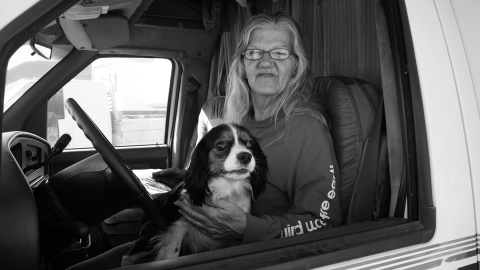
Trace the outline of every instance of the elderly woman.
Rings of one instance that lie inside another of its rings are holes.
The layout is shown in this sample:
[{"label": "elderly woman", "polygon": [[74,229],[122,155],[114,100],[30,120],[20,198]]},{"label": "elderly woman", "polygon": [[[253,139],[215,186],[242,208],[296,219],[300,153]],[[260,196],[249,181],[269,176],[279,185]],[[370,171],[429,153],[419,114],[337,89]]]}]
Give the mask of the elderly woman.
[{"label": "elderly woman", "polygon": [[227,81],[227,98],[218,97],[207,101],[199,117],[198,139],[211,128],[223,122],[233,122],[243,125],[258,139],[267,158],[270,172],[266,190],[257,199],[254,205],[252,214],[248,214],[230,201],[209,202],[217,211],[215,216],[209,216],[199,208],[182,201],[176,203],[181,209],[182,215],[200,230],[215,238],[231,237],[242,239],[244,243],[297,235],[338,225],[342,222],[338,195],[339,175],[332,142],[325,117],[313,97],[309,67],[299,28],[292,18],[282,13],[278,13],[271,15],[263,14],[252,17],[243,29],[233,59]]}]

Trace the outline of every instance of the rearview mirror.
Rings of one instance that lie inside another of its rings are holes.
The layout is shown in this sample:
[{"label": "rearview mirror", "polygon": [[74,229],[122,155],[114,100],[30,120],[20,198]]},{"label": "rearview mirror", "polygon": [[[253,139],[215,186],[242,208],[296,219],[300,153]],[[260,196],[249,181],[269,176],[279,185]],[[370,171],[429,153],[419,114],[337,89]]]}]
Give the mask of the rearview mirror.
[{"label": "rearview mirror", "polygon": [[36,33],[30,40],[30,46],[35,53],[44,58],[48,60],[50,60],[52,55],[52,46],[50,42],[40,33]]}]

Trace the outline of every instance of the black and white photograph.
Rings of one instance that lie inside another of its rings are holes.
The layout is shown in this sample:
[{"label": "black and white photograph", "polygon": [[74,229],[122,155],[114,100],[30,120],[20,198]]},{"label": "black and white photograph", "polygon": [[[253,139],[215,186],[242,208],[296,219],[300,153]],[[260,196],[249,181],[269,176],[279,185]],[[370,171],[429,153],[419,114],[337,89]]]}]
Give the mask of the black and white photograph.
[{"label": "black and white photograph", "polygon": [[480,262],[480,0],[0,0],[0,94],[2,98],[0,176],[0,270],[201,269],[319,269],[338,270],[395,269],[412,270],[440,269],[479,270]]}]

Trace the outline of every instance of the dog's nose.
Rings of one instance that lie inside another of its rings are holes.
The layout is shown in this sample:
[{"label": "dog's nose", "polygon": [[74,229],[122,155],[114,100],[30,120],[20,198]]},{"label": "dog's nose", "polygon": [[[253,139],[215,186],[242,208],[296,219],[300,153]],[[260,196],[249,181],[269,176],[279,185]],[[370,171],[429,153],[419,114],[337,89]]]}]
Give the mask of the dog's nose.
[{"label": "dog's nose", "polygon": [[247,164],[251,161],[252,155],[250,153],[246,152],[242,152],[238,154],[237,153],[237,158],[240,163],[243,164]]}]

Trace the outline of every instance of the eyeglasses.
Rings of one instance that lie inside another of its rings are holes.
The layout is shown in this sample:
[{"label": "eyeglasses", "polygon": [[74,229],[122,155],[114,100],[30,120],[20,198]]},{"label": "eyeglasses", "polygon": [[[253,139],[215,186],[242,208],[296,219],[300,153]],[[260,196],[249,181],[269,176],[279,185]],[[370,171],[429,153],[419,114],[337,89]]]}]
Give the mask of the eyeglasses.
[{"label": "eyeglasses", "polygon": [[255,49],[245,50],[242,54],[246,59],[251,60],[258,60],[262,58],[264,54],[264,53],[268,53],[272,59],[278,60],[282,60],[288,58],[291,52],[289,50],[280,48],[278,49],[274,49],[270,51],[266,51]]}]

